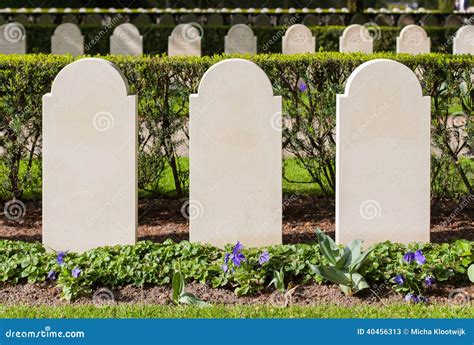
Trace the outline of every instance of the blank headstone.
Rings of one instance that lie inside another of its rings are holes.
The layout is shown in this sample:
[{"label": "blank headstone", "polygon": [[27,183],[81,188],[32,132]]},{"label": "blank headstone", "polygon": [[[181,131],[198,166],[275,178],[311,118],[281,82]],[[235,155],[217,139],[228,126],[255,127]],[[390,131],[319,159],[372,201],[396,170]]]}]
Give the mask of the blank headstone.
[{"label": "blank headstone", "polygon": [[327,19],[326,25],[331,26],[341,26],[345,25],[344,20],[342,16],[337,14],[332,14],[328,16]]},{"label": "blank headstone", "polygon": [[151,21],[149,16],[146,14],[142,13],[133,18],[132,23],[137,26],[146,26],[151,24]]},{"label": "blank headstone", "polygon": [[71,23],[78,24],[78,19],[76,15],[72,14],[67,14],[62,16],[62,23]]},{"label": "blank headstone", "polygon": [[365,26],[354,24],[347,27],[344,31],[342,35],[339,39],[340,52],[346,53],[359,52],[369,54],[373,53],[373,39]]},{"label": "blank headstone", "polygon": [[260,14],[254,17],[253,24],[258,27],[267,27],[272,25],[271,22],[271,20],[269,16],[265,14]]},{"label": "blank headstone", "polygon": [[103,23],[103,17],[99,14],[88,14],[84,16],[82,22],[83,25],[102,25]]},{"label": "blank headstone", "polygon": [[415,25],[408,25],[401,30],[399,37],[396,38],[397,53],[405,53],[413,55],[430,53],[431,42],[425,31],[422,27]]},{"label": "blank headstone", "polygon": [[43,101],[43,245],[51,250],[80,252],[96,247],[123,244],[134,244],[136,240],[137,206],[137,97],[128,95],[128,85],[125,78],[115,65],[105,60],[94,58],[88,58],[76,61],[62,69],[53,82],[51,93],[44,95]]},{"label": "blank headstone", "polygon": [[55,28],[54,34],[51,38],[51,54],[70,54],[74,56],[80,55],[84,55],[84,37],[81,32],[78,26],[72,23],[64,23]]},{"label": "blank headstone", "polygon": [[474,25],[467,25],[462,27],[457,31],[455,36],[453,40],[453,54],[469,54],[474,55]]},{"label": "blank headstone", "polygon": [[26,25],[30,23],[29,16],[25,14],[18,14],[20,15],[15,15],[13,18],[13,22],[19,23],[25,25]]},{"label": "blank headstone", "polygon": [[353,15],[350,21],[350,24],[364,24],[368,22],[367,18],[364,15],[357,13]]},{"label": "blank headstone", "polygon": [[143,38],[140,34],[139,30],[132,24],[128,23],[123,23],[118,26],[114,29],[113,34],[110,38],[110,53],[113,55],[127,55],[138,56],[143,54]]},{"label": "blank headstone", "polygon": [[240,242],[247,246],[253,247],[280,244],[282,240],[282,199],[281,160],[282,154],[281,111],[281,97],[273,95],[272,85],[263,70],[251,61],[240,59],[228,59],[213,65],[203,76],[197,94],[190,97],[190,207],[195,210],[190,218],[190,241],[195,242],[203,242],[222,247],[226,244]]},{"label": "blank headstone", "polygon": [[392,26],[394,23],[393,18],[386,14],[378,14],[375,18],[374,22],[378,25],[381,26]]},{"label": "blank headstone", "polygon": [[212,14],[208,16],[208,19],[207,23],[208,25],[219,26],[224,25],[224,18],[222,15],[218,14]]},{"label": "blank headstone", "polygon": [[420,20],[420,24],[425,27],[430,27],[430,26],[434,27],[436,26],[440,26],[440,22],[439,21],[436,17],[431,14],[425,14]]},{"label": "blank headstone", "polygon": [[397,25],[401,27],[413,24],[415,24],[415,20],[412,15],[408,14],[402,14],[399,18],[397,22]]},{"label": "blank headstone", "polygon": [[407,67],[393,60],[378,59],[364,63],[355,70],[348,79],[344,95],[337,96],[336,171],[336,241],[341,244],[346,244],[355,239],[361,239],[367,245],[389,240],[395,242],[406,243],[418,241],[429,242],[430,230],[430,97],[423,97],[420,84],[414,72]]},{"label": "blank headstone", "polygon": [[253,54],[257,54],[257,38],[254,34],[252,29],[248,26],[244,24],[239,24],[232,26],[225,37],[225,53],[228,54],[236,54],[234,53],[244,54],[248,53]]},{"label": "blank headstone", "polygon": [[168,56],[201,56],[201,36],[200,27],[194,23],[192,24],[181,24],[175,27],[169,37],[168,42]]},{"label": "blank headstone", "polygon": [[301,24],[295,24],[288,28],[285,34],[282,39],[282,53],[286,54],[314,53],[316,48],[315,38],[309,28]]},{"label": "blank headstone", "polygon": [[285,14],[279,17],[278,24],[281,26],[286,26],[290,25],[295,22],[295,18],[293,15],[287,14]]},{"label": "blank headstone", "polygon": [[5,54],[26,54],[26,32],[24,26],[20,23],[13,22],[0,26],[0,53]]},{"label": "blank headstone", "polygon": [[52,24],[54,23],[54,19],[53,16],[47,14],[43,14],[43,15],[38,16],[36,23],[39,24],[45,25]]},{"label": "blank headstone", "polygon": [[458,28],[462,26],[463,25],[463,21],[461,17],[457,15],[451,14],[446,18],[445,25],[447,27]]},{"label": "blank headstone", "polygon": [[171,26],[175,24],[175,22],[174,17],[170,14],[163,14],[159,19],[159,23],[157,24],[164,26]]},{"label": "blank headstone", "polygon": [[234,14],[236,15],[232,15],[231,21],[232,25],[241,24],[247,24],[249,21],[248,17],[242,14]]},{"label": "blank headstone", "polygon": [[317,26],[321,24],[321,21],[319,17],[315,15],[311,14],[307,14],[303,19],[302,24],[306,26]]}]

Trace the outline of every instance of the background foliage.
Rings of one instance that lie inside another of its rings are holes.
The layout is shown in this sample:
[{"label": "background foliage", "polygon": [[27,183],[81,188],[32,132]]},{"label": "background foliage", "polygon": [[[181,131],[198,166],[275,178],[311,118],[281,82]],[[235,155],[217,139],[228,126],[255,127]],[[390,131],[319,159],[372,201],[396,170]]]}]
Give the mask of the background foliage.
[{"label": "background foliage", "polygon": [[[474,68],[473,57],[432,54],[414,57],[387,53],[369,55],[357,54],[319,53],[308,55],[283,56],[275,54],[243,57],[256,62],[268,75],[274,88],[274,94],[283,96],[283,115],[285,124],[283,131],[284,147],[309,174],[309,180],[300,182],[313,182],[323,194],[333,195],[335,183],[335,117],[336,95],[344,92],[345,81],[358,65],[375,58],[387,58],[399,61],[415,71],[420,79],[424,95],[432,96],[432,195],[434,199],[473,192],[474,165],[472,159],[461,159],[462,150],[473,146],[474,90],[471,74]],[[177,152],[180,145],[186,144],[189,94],[196,92],[201,78],[209,66],[229,56],[193,58],[171,58],[155,56],[133,57],[109,56],[105,57],[117,64],[129,81],[131,94],[137,94],[139,98],[139,137],[139,188],[150,193],[160,193],[160,184],[166,171],[171,172],[177,195],[186,194],[188,182],[187,164],[182,164]],[[23,55],[23,56],[0,56],[0,148],[4,151],[0,158],[0,192],[3,199],[28,195],[39,196],[41,188],[41,110],[42,96],[50,91],[54,76],[74,59],[68,56]],[[463,134],[448,126],[450,115],[459,113],[467,114],[467,137],[459,138]],[[301,82],[306,86],[301,92]]]},{"label": "background foliage", "polygon": [[[47,281],[48,272],[55,272],[55,279],[49,279],[50,282],[56,283],[62,288],[63,296],[69,299],[89,293],[94,289],[104,287],[113,288],[130,284],[141,287],[148,285],[170,285],[173,272],[179,269],[188,283],[194,281],[208,284],[215,288],[224,287],[233,289],[237,295],[250,295],[262,290],[269,284],[276,270],[284,273],[286,285],[302,284],[311,280],[324,281],[312,271],[311,265],[327,265],[328,261],[322,254],[318,244],[302,244],[280,245],[268,247],[269,260],[263,264],[258,263],[263,249],[251,248],[242,250],[246,261],[232,271],[223,272],[222,267],[225,251],[214,247],[185,241],[174,243],[170,240],[160,243],[148,241],[132,245],[97,248],[81,254],[65,253],[63,259],[59,264],[55,253],[47,253],[41,243],[28,243],[17,241],[0,240],[0,282],[15,284],[24,282],[37,283]],[[419,279],[429,273],[435,277],[436,281],[454,283],[467,282],[467,269],[473,261],[473,241],[459,240],[450,244],[420,244],[404,245],[387,242],[377,244],[364,265],[359,271],[371,285],[375,283],[390,286],[394,284],[390,281],[399,273]],[[403,256],[409,250],[419,250],[423,251],[427,263],[423,265],[403,266]],[[73,277],[71,273],[73,269],[81,270],[79,277]],[[231,251],[233,246],[228,246],[226,251]]]}]

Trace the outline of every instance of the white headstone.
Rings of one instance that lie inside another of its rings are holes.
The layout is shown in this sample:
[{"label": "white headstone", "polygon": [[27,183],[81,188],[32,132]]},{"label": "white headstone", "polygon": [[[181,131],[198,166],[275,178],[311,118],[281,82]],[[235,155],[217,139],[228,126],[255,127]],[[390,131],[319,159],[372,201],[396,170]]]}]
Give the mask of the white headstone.
[{"label": "white headstone", "polygon": [[453,40],[453,54],[469,54],[474,55],[474,25],[467,25],[462,27],[457,31],[456,35]]},{"label": "white headstone", "polygon": [[201,36],[200,25],[193,23],[188,23],[186,24],[181,24],[175,27],[172,32],[168,40],[168,56],[201,56]]},{"label": "white headstone", "polygon": [[118,26],[114,29],[113,34],[110,38],[110,53],[113,55],[126,55],[139,56],[143,54],[143,38],[140,34],[139,30],[133,24],[127,23],[123,23]]},{"label": "white headstone", "polygon": [[257,52],[257,38],[254,34],[252,29],[248,26],[244,24],[237,24],[232,26],[225,37],[225,53],[228,54],[247,54],[245,53],[256,54]]},{"label": "white headstone", "polygon": [[50,94],[43,95],[43,243],[46,248],[54,250],[81,252],[95,247],[122,244],[134,244],[136,240],[137,208],[137,97],[128,95],[128,85],[126,79],[114,64],[102,59],[89,58],[76,61],[63,68],[54,80]]},{"label": "white headstone", "polygon": [[430,53],[431,42],[425,30],[421,27],[417,25],[411,24],[413,25],[408,25],[401,30],[399,37],[396,38],[397,53],[404,53],[413,55],[422,54],[426,54]]},{"label": "white headstone", "polygon": [[0,25],[0,54],[26,54],[26,32],[24,26],[21,24],[16,22]]},{"label": "white headstone", "polygon": [[309,28],[304,25],[300,24],[295,24],[288,28],[282,40],[282,54],[287,54],[314,53],[316,49],[316,42]]},{"label": "white headstone", "polygon": [[228,59],[215,64],[206,72],[201,81],[198,93],[190,96],[190,241],[195,242],[203,242],[222,247],[226,244],[239,241],[247,246],[254,247],[282,243],[282,196],[281,163],[282,155],[281,110],[281,96],[273,96],[272,86],[266,74],[253,62],[242,59]]},{"label": "white headstone", "polygon": [[369,32],[367,28],[358,24],[354,24],[347,27],[344,31],[341,37],[339,38],[340,52],[346,53],[359,52],[369,54],[373,53],[373,39]]},{"label": "white headstone", "polygon": [[407,243],[416,241],[429,243],[430,233],[430,97],[423,97],[421,87],[415,73],[401,63],[392,60],[378,59],[364,63],[353,72],[346,83],[345,94],[337,96],[336,141],[336,239],[338,243],[345,244],[355,239],[361,239],[367,245],[389,240],[394,242]]},{"label": "white headstone", "polygon": [[52,37],[51,38],[51,50],[52,54],[70,54],[74,56],[83,55],[84,53],[84,37],[81,32],[78,26],[72,23],[63,23],[56,28]]}]

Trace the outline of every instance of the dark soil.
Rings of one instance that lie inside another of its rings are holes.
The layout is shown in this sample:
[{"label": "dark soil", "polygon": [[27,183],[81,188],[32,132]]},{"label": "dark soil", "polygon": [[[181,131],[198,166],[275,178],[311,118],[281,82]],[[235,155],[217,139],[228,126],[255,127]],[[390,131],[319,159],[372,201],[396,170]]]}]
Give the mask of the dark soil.
[{"label": "dark soil", "polygon": [[[203,284],[191,283],[186,287],[186,291],[196,294],[203,300],[214,304],[237,305],[267,305],[280,306],[299,305],[303,306],[320,305],[337,305],[347,307],[359,305],[369,305],[380,306],[402,302],[404,297],[396,293],[383,283],[379,286],[373,286],[371,290],[366,290],[354,296],[346,296],[334,285],[319,284],[313,283],[297,287],[291,295],[286,297],[276,291],[265,291],[251,297],[237,297],[231,290],[219,288],[215,289]],[[99,289],[90,297],[82,297],[71,304],[93,304],[99,305],[112,304],[142,304],[171,305],[171,287],[165,286],[157,286],[141,288],[126,286],[115,290]],[[53,285],[45,284],[25,284],[14,286],[0,286],[0,305],[29,305],[36,306],[43,305],[52,306],[67,305],[71,303],[60,298],[59,289]],[[474,298],[474,286],[463,286],[459,287],[447,286],[433,288],[429,295],[429,303],[465,306],[470,304],[470,299]]]},{"label": "dark soil", "polygon": [[[335,222],[335,207],[333,199],[314,196],[299,196],[298,198],[284,199],[283,222],[283,237],[284,243],[300,243],[311,242],[315,240],[314,229],[319,228],[334,236]],[[185,200],[161,199],[147,199],[139,201],[139,220],[138,234],[139,240],[151,240],[160,243],[168,238],[179,241],[188,239],[188,221],[181,213],[181,208]],[[431,211],[431,241],[436,243],[453,241],[460,238],[474,240],[474,197],[465,202],[439,201]],[[41,241],[41,205],[37,202],[27,202],[26,207],[26,214],[20,222],[11,222],[3,216],[0,220],[0,239],[11,239],[27,241]]]}]

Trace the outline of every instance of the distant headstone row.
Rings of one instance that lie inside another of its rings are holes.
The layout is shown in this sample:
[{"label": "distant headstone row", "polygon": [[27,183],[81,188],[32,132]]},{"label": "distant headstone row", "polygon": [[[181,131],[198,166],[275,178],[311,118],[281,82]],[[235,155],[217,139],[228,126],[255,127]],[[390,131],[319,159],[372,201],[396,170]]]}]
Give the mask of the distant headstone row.
[{"label": "distant headstone row", "polygon": [[[126,79],[116,66],[103,59],[87,58],[76,61],[62,69],[54,80],[51,92],[43,96],[43,243],[49,250],[82,251],[101,246],[135,243],[137,235],[137,96],[130,95]],[[430,241],[430,97],[422,95],[422,89],[415,73],[403,64],[390,60],[378,59],[364,63],[355,70],[346,82],[345,93],[337,96],[336,139],[336,239],[339,244],[356,239],[364,240],[367,245],[388,240],[405,243]],[[271,82],[263,70],[252,61],[241,59],[227,59],[214,65],[204,74],[196,94],[190,95],[190,198],[189,202],[190,240],[219,246],[240,241],[250,247],[282,244],[282,97],[274,96]]]},{"label": "distant headstone row", "polygon": [[[201,56],[202,29],[198,24],[190,23],[176,26],[169,37],[168,42],[168,56]],[[138,56],[143,54],[143,38],[135,25],[128,23],[122,23],[115,28],[110,39],[110,53],[116,55],[129,55]],[[84,37],[77,25],[70,23],[58,25],[51,39],[51,54],[71,54],[75,56],[84,54]],[[396,41],[396,53],[418,54],[431,53],[431,41],[423,27],[411,24],[404,27]],[[282,54],[312,53],[316,52],[316,41],[309,28],[301,24],[294,24],[287,29],[282,39]],[[359,52],[369,54],[373,53],[374,40],[368,28],[359,24],[354,24],[347,27],[343,32],[339,40],[339,50],[344,53]],[[250,27],[244,24],[237,24],[230,29],[224,39],[225,45],[225,53],[257,54],[257,38]],[[19,23],[11,23],[0,26],[0,53],[7,54],[26,54],[26,35],[24,26]],[[467,25],[460,28],[453,39],[453,54],[474,54],[474,25]]]},{"label": "distant headstone row", "polygon": [[380,26],[402,26],[410,24],[418,24],[422,26],[436,26],[459,27],[469,21],[473,12],[463,11],[447,15],[422,9],[417,11],[409,10],[403,11],[397,8],[391,10],[382,8],[377,10],[369,8],[365,13],[350,13],[347,8],[338,9],[332,8],[326,10],[319,8],[287,9],[278,8],[273,11],[267,8],[257,9],[239,9],[220,9],[216,8],[206,9],[185,9],[179,8],[155,9],[141,9],[132,13],[132,9],[106,9],[94,8],[91,12],[85,9],[59,9],[51,8],[47,11],[35,11],[28,13],[26,9],[0,9],[0,24],[8,21],[19,22],[23,24],[55,24],[71,22],[76,24],[99,25],[105,25],[119,16],[122,22],[129,22],[139,26],[154,25],[161,25],[165,26],[196,22],[202,25],[224,25],[247,24],[260,27],[277,26],[285,26],[291,18],[297,17],[297,22],[305,25],[314,26],[363,24],[374,23]]}]

